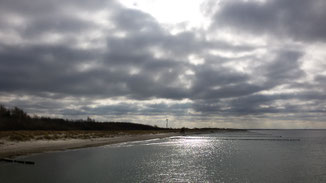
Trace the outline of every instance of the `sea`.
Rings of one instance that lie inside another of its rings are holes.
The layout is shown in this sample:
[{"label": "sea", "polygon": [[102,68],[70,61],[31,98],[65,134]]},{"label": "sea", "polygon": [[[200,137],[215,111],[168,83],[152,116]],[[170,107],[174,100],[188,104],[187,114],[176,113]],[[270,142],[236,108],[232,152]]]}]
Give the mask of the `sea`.
[{"label": "sea", "polygon": [[116,144],[110,145],[57,152],[51,152],[18,157],[17,160],[34,161],[35,165],[28,165],[16,163],[0,163],[0,183],[97,183],[144,182],[153,183],[160,182],[164,183],[171,182],[186,182],[249,183],[326,183],[326,130],[250,130],[239,132],[225,132],[177,136],[166,138]]}]

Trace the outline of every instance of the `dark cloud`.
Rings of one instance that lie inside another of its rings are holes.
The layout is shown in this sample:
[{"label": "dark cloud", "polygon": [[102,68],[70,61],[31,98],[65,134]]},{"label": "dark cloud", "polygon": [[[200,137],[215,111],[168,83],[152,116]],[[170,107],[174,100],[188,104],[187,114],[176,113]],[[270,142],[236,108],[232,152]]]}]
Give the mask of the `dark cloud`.
[{"label": "dark cloud", "polygon": [[23,47],[19,46],[2,46],[0,52],[1,68],[0,66],[1,74],[0,82],[2,86],[1,91],[17,91],[21,90],[26,91],[36,91],[66,93],[61,89],[73,90],[73,83],[77,84],[77,80],[82,81],[87,78],[90,79],[89,77],[77,79],[79,77],[84,77],[76,72],[75,66],[84,62],[86,62],[96,54],[96,51],[88,50],[88,51],[72,49],[63,45],[48,46],[46,45],[38,45],[34,46]]},{"label": "dark cloud", "polygon": [[326,14],[324,10],[326,7],[325,1],[321,0],[314,0],[310,1],[302,0],[269,0],[261,2],[259,1],[238,1],[232,0],[230,1],[222,1],[220,10],[215,13],[214,18],[214,27],[216,28],[228,26],[232,28],[254,34],[271,34],[274,36],[290,37],[296,40],[303,41],[325,41],[326,33],[326,26],[324,23],[324,19],[326,18]]},{"label": "dark cloud", "polygon": [[[148,14],[137,10],[125,8],[115,2],[89,1],[79,1],[71,0],[60,3],[53,1],[35,1],[28,2],[4,1],[1,7],[0,30],[0,61],[0,102],[9,106],[17,105],[33,113],[69,116],[106,115],[110,116],[147,115],[199,116],[212,115],[229,117],[233,115],[241,116],[297,113],[320,113],[325,110],[323,106],[325,97],[320,91],[321,87],[325,92],[325,75],[315,76],[314,84],[304,81],[307,75],[303,68],[302,59],[305,54],[303,49],[284,47],[263,46],[259,47],[242,43],[208,39],[203,36],[199,36],[196,30],[181,32],[173,35]],[[319,24],[324,13],[316,5],[317,1],[308,2],[300,0],[296,2],[275,0],[264,3],[235,1],[225,2],[214,16],[214,28],[222,25],[247,31],[255,34],[259,33],[289,35],[294,39],[303,40],[323,39],[323,24],[314,30],[305,28]],[[111,25],[100,25],[97,20],[78,16],[80,12],[91,15],[97,11],[108,12],[104,19]],[[231,52],[231,57],[210,54],[210,50],[222,52]],[[189,63],[189,56],[199,57],[203,63]],[[43,37],[49,34],[59,35],[62,39],[51,42],[51,37]],[[108,99],[119,101],[112,104],[99,104],[98,101]],[[266,49],[263,57],[255,55],[258,49]],[[1,35],[11,33],[15,39],[8,40]],[[317,11],[304,13],[300,11],[303,7]],[[97,38],[88,38],[93,32],[99,31]],[[303,106],[298,105],[304,101],[310,103]],[[284,94],[283,91],[293,90]],[[179,103],[183,100],[189,101]],[[300,18],[296,18],[296,13]]]},{"label": "dark cloud", "polygon": [[[126,32],[126,37],[115,37],[107,34],[107,44],[105,50],[84,49],[72,48],[64,42],[52,45],[40,44],[24,46],[9,46],[3,45],[0,53],[2,62],[2,91],[23,91],[32,93],[43,92],[61,93],[70,96],[78,95],[107,97],[122,96],[135,99],[149,99],[153,98],[182,99],[197,95],[196,91],[198,87],[202,88],[196,81],[193,88],[185,88],[180,78],[189,69],[194,71],[199,80],[214,82],[214,73],[219,79],[224,78],[224,82],[229,84],[243,76],[239,73],[225,71],[220,73],[216,70],[208,71],[206,77],[204,72],[187,62],[187,56],[191,53],[200,53],[207,48],[217,48],[232,49],[230,44],[219,42],[213,43],[196,39],[193,32],[188,32],[172,35],[167,32],[149,15],[135,10],[114,7],[109,7],[108,11],[114,8],[112,22],[116,27],[117,31]],[[57,15],[33,18],[30,22],[30,26],[36,30],[30,29],[27,35],[25,30],[20,33],[27,38],[33,34],[38,35],[42,32],[54,32],[64,34],[77,29],[81,31],[91,29],[93,25],[83,21],[77,21],[71,18],[67,18],[65,14],[60,17]],[[150,50],[152,48],[158,48],[173,58],[156,58]],[[83,64],[88,64],[96,67],[82,72],[77,68]],[[252,47],[235,46],[234,49],[250,50]],[[64,20],[63,24],[51,20]],[[183,76],[185,80],[190,80],[191,76]],[[129,73],[135,69],[136,73]]]},{"label": "dark cloud", "polygon": [[302,53],[299,51],[289,51],[281,50],[278,54],[275,59],[268,63],[263,65],[258,72],[263,72],[262,74],[267,80],[268,87],[272,88],[272,87],[285,84],[294,82],[305,76],[305,72],[301,69],[300,57],[301,59]]},{"label": "dark cloud", "polygon": [[221,66],[215,68],[211,65],[207,64],[208,65],[199,66],[194,69],[196,74],[193,82],[192,91],[192,98],[197,99],[201,99],[224,98],[233,97],[250,94],[256,91],[256,86],[251,85],[247,83],[249,80],[249,76],[243,73],[238,72]]},{"label": "dark cloud", "polygon": [[[128,114],[137,115],[174,115],[181,116],[188,115],[187,111],[189,108],[191,104],[188,103],[176,104],[159,103],[153,104],[141,104],[133,103],[135,104],[131,105],[128,103],[120,102],[122,103],[115,104],[96,107],[82,107],[82,112],[80,113],[74,112],[79,115],[81,114],[94,115],[130,115]],[[70,111],[71,110],[65,111],[68,115]]]}]

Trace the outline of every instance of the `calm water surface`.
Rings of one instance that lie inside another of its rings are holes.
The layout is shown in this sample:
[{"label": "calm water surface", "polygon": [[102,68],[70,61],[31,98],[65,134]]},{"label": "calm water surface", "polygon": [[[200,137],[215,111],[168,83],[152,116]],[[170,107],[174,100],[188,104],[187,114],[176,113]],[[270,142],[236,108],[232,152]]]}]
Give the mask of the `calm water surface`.
[{"label": "calm water surface", "polygon": [[257,183],[270,182],[305,182],[309,183],[318,182],[326,182],[326,131],[322,130],[258,130],[260,131],[222,133],[187,136],[179,136],[170,138],[120,144],[60,152],[46,153],[17,158],[26,160],[35,161],[36,165],[27,165],[4,163],[0,163],[0,183],[21,182],[31,182],[35,183],[54,182],[58,183],[65,182],[183,182],[251,182]]}]

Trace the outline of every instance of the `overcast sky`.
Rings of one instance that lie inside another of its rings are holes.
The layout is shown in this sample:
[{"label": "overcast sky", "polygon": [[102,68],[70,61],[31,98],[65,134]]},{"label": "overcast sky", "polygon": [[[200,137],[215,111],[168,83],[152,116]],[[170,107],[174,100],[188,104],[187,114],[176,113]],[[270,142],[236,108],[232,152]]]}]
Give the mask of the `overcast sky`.
[{"label": "overcast sky", "polygon": [[194,1],[182,0],[127,0],[115,1],[93,0],[0,0],[0,103],[8,107],[19,106],[31,114],[77,119],[91,117],[100,121],[126,121],[163,126],[167,117],[172,127],[224,127],[247,128],[326,128],[326,0],[198,0]]}]

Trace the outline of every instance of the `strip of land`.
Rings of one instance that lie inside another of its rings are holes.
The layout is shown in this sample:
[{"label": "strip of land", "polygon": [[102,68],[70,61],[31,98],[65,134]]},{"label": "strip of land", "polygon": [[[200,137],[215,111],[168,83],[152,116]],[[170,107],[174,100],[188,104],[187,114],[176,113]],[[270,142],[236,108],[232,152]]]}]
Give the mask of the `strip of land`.
[{"label": "strip of land", "polygon": [[208,133],[226,131],[242,131],[239,129],[213,128],[188,129],[184,128],[179,129],[163,128],[149,125],[124,122],[97,122],[89,117],[85,120],[71,120],[55,118],[32,116],[29,115],[21,109],[16,107],[12,108],[7,108],[1,105],[0,106],[0,159],[5,158],[34,153],[39,153],[49,151],[54,151],[103,145],[126,142],[168,137],[188,133]]},{"label": "strip of land", "polygon": [[39,153],[51,151],[59,151],[63,150],[80,148],[98,146],[119,143],[134,141],[147,140],[152,139],[169,137],[181,134],[176,132],[171,132],[139,133],[141,132],[133,133],[119,133],[103,137],[96,136],[96,134],[94,131],[95,136],[87,138],[83,136],[79,138],[77,137],[72,137],[68,138],[60,137],[60,133],[56,139],[37,139],[33,138],[25,141],[17,141],[4,138],[0,138],[0,158],[5,158],[36,153]]}]

